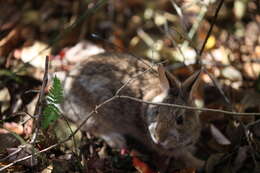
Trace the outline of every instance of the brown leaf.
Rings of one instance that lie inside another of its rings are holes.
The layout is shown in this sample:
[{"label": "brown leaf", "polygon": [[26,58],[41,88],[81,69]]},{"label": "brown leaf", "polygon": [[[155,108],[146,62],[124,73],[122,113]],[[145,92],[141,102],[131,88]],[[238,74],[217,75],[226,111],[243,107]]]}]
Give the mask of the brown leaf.
[{"label": "brown leaf", "polygon": [[156,173],[155,171],[150,168],[147,164],[143,162],[139,159],[137,157],[133,157],[132,160],[133,166],[141,173]]},{"label": "brown leaf", "polygon": [[3,127],[5,128],[0,128],[0,134],[4,134],[9,133],[9,131],[13,132],[20,135],[24,133],[24,129],[23,126],[14,122],[8,123],[10,122],[7,122],[3,124]]}]

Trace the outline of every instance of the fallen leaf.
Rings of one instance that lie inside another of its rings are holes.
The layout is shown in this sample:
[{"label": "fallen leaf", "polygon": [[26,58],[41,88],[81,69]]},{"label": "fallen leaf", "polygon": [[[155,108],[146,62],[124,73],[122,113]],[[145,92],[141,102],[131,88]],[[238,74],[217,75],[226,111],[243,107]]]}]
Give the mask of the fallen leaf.
[{"label": "fallen leaf", "polygon": [[222,70],[222,75],[226,78],[232,81],[240,81],[242,80],[242,76],[240,71],[238,71],[235,67],[229,66],[225,68]]},{"label": "fallen leaf", "polygon": [[5,134],[10,133],[9,131],[13,132],[20,135],[24,133],[24,129],[23,126],[14,122],[7,122],[3,124],[3,128],[0,128],[0,134]]},{"label": "fallen leaf", "polygon": [[211,133],[214,138],[217,142],[218,144],[225,145],[230,145],[231,143],[229,139],[228,140],[226,136],[225,138],[225,135],[212,124],[210,124],[210,127]]},{"label": "fallen leaf", "polygon": [[212,63],[212,61],[216,61],[221,63],[224,64],[228,64],[226,65],[230,64],[230,57],[232,54],[232,53],[229,49],[225,48],[222,45],[221,47],[214,49],[213,49],[208,53],[206,54],[205,58],[203,58],[205,62]]},{"label": "fallen leaf", "polygon": [[260,45],[259,45],[255,47],[255,51],[254,52],[257,58],[260,58]]},{"label": "fallen leaf", "polygon": [[72,47],[64,49],[62,53],[60,53],[65,55],[62,55],[64,59],[69,60],[67,61],[77,63],[81,62],[91,56],[94,55],[105,52],[103,51],[105,50],[92,43],[88,41],[81,41]]},{"label": "fallen leaf", "polygon": [[253,79],[257,79],[257,78],[260,73],[260,64],[258,63],[253,63],[247,62],[243,64],[243,69],[245,73],[245,75]]},{"label": "fallen leaf", "polygon": [[[42,42],[36,41],[33,45],[29,47],[25,47],[21,49],[20,56],[23,62],[28,63],[29,63],[35,67],[43,69],[45,68],[45,60],[46,56],[50,55],[51,51],[51,50],[48,46],[48,45]],[[20,57],[15,57],[18,58]]]},{"label": "fallen leaf", "polygon": [[195,64],[196,60],[196,54],[195,50],[190,47],[183,46],[185,47],[181,47],[181,53],[177,48],[176,50],[172,52],[174,60],[182,62],[184,62],[186,66],[187,65]]},{"label": "fallen leaf", "polygon": [[157,173],[151,169],[147,164],[143,162],[139,159],[137,157],[133,157],[132,159],[132,163],[135,168],[141,173]]}]

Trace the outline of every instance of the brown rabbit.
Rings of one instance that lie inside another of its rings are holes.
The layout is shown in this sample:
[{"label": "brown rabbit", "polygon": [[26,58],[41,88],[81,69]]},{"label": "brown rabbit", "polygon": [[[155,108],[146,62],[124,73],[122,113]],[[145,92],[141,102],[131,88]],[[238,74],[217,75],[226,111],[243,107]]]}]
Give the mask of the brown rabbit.
[{"label": "brown rabbit", "polygon": [[[158,68],[159,76],[152,70],[142,73],[150,67],[146,64],[152,65],[147,61],[141,61],[130,55],[117,53],[104,53],[90,57],[71,71],[65,82],[65,100],[62,107],[66,116],[76,123],[80,124],[95,107],[97,105],[112,97],[123,84],[125,84],[129,79],[136,78],[124,87],[120,92],[121,95],[125,95],[149,101],[193,106],[192,93],[197,85],[200,72],[196,73],[190,77],[183,83],[181,83],[161,66]],[[190,152],[194,144],[198,140],[200,132],[200,123],[198,114],[194,111],[170,107],[149,105],[131,100],[119,98],[104,105],[89,119],[82,129],[104,139],[110,146],[119,148],[132,147],[138,149],[143,152],[152,152],[172,156],[184,162],[185,166],[197,167],[201,167],[203,163],[192,156]],[[143,74],[137,76],[138,72]]]}]

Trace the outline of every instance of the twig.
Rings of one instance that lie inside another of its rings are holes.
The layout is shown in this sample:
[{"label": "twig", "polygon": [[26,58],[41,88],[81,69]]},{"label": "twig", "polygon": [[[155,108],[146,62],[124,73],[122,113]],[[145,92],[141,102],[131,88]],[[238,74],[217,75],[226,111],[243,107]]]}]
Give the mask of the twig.
[{"label": "twig", "polygon": [[[33,155],[29,155],[29,156],[24,157],[20,159],[18,159],[9,164],[4,166],[0,168],[0,171],[2,171],[14,165],[19,162],[32,158]],[[59,144],[60,146],[60,143],[56,143],[58,144],[55,144],[42,150],[38,152],[35,152],[34,155],[38,155],[39,154],[47,151],[58,146]]]},{"label": "twig", "polygon": [[19,145],[18,149],[11,153],[9,155],[2,159],[0,159],[0,162],[4,161],[13,156],[22,150],[22,149],[24,145],[20,146]]},{"label": "twig", "polygon": [[257,124],[260,124],[260,119],[257,120],[246,125],[246,128],[251,128],[249,127],[253,126]]},{"label": "twig", "polygon": [[142,103],[155,105],[162,106],[174,107],[184,109],[195,110],[200,111],[204,111],[215,112],[227,114],[237,116],[260,116],[260,113],[245,113],[233,112],[227,111],[216,109],[204,108],[200,108],[188,106],[180,105],[176,104],[160,103],[151,102],[142,100],[134,97],[123,95],[119,95],[115,97],[119,98],[123,98],[133,100],[138,102],[142,102]]},{"label": "twig", "polygon": [[37,137],[39,131],[40,125],[40,117],[42,114],[44,101],[45,97],[44,98],[45,91],[46,85],[47,87],[48,79],[48,72],[49,58],[50,57],[46,56],[45,63],[45,71],[44,73],[42,85],[40,90],[40,94],[38,99],[36,105],[34,113],[35,119],[35,131],[30,142],[32,144],[34,143]]},{"label": "twig", "polygon": [[[199,57],[201,56],[203,52],[210,35],[212,31],[214,26],[219,12],[224,2],[224,0],[221,0],[215,12],[214,17],[209,30],[207,33],[206,37],[200,50],[198,55],[196,56]],[[233,108],[233,107],[230,101],[223,91],[215,78],[207,71],[205,67],[203,67],[202,61],[199,60],[199,61],[202,66],[203,71],[209,76],[215,86],[216,86],[220,93],[223,97],[226,102],[232,106],[232,110]]]},{"label": "twig", "polygon": [[28,90],[24,92],[24,94],[33,93],[39,93],[39,90],[35,90],[31,89],[32,90]]},{"label": "twig", "polygon": [[[33,148],[36,141],[40,128],[41,120],[41,116],[43,111],[43,107],[45,96],[44,97],[45,91],[45,89],[47,85],[48,81],[48,72],[49,58],[50,57],[46,56],[45,63],[45,70],[43,78],[42,86],[41,87],[39,97],[37,101],[34,113],[35,120],[34,118],[35,126],[34,124],[35,130],[33,134],[31,139],[30,143],[30,145],[31,143]],[[34,155],[35,151],[36,150],[32,149],[32,162]]]},{"label": "twig", "polygon": [[212,31],[217,18],[219,12],[222,5],[223,5],[224,1],[225,0],[221,0],[218,6],[216,11],[212,22],[209,30],[207,34],[203,44],[199,52],[199,56],[201,56],[204,50],[205,46]]},{"label": "twig", "polygon": [[177,13],[181,20],[182,28],[186,29],[184,30],[187,31],[187,27],[188,28],[183,16],[182,9],[178,6],[174,0],[171,0],[172,5],[175,9]]}]

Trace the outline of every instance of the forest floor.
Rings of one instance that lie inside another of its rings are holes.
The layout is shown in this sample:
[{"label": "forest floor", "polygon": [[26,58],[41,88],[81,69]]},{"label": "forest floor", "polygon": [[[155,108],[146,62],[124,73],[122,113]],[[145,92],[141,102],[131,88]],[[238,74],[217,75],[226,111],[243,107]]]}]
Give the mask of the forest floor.
[{"label": "forest floor", "polygon": [[[68,72],[74,65],[83,61],[86,57],[106,51],[130,53],[156,63],[164,61],[168,70],[180,79],[184,79],[202,66],[205,70],[202,76],[201,86],[195,95],[196,99],[201,107],[234,112],[230,114],[226,112],[201,111],[200,115],[202,126],[201,138],[197,145],[196,155],[207,162],[202,172],[208,173],[223,172],[240,172],[244,173],[255,172],[260,172],[260,44],[260,4],[257,0],[249,1],[238,0],[234,1],[228,0],[224,1],[170,0],[153,1],[135,0],[98,0],[88,1],[84,0],[72,1],[66,0],[60,1],[54,0],[36,1],[32,0],[24,1],[7,0],[0,2],[0,79],[0,172],[116,172],[137,172],[146,173],[155,172],[147,160],[140,157],[134,152],[128,153],[122,150],[111,149],[102,140],[82,131],[77,131],[73,136],[69,137],[72,132],[77,129],[76,125],[62,118],[56,118],[54,123],[47,124],[48,128],[40,128],[37,116],[43,113],[44,105],[44,95],[50,91],[51,83],[42,83],[47,70],[45,66],[46,56],[49,56],[49,74],[59,71]],[[192,173],[197,172],[194,168],[174,170],[175,173]]]}]

